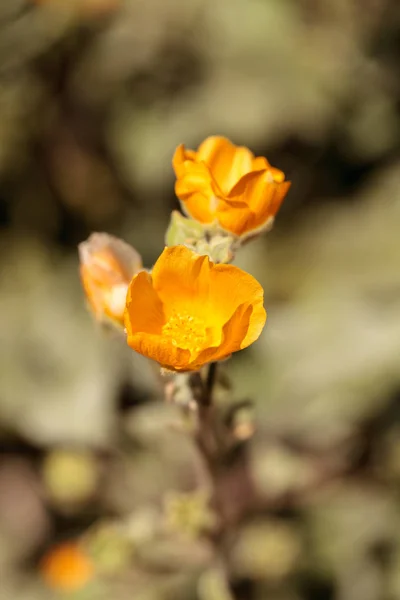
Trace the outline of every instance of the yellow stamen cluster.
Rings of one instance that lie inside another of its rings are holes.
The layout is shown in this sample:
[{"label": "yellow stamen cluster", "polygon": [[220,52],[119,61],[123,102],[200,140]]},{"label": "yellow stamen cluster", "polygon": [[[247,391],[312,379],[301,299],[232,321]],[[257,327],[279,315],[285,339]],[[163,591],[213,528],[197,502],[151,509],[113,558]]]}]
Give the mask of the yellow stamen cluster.
[{"label": "yellow stamen cluster", "polygon": [[170,339],[174,346],[196,352],[201,348],[206,338],[206,333],[203,320],[186,312],[179,312],[173,309],[172,313],[167,322],[162,329],[162,334]]}]

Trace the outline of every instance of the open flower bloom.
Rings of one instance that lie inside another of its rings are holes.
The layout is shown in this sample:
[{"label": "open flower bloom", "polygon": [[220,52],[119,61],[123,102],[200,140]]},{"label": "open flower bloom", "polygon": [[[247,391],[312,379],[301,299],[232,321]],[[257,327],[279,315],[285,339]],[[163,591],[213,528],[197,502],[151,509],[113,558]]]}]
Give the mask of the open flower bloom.
[{"label": "open flower bloom", "polygon": [[210,224],[216,221],[224,229],[237,236],[248,236],[267,226],[275,216],[291,184],[286,180],[283,172],[271,166],[265,157],[255,157],[247,147],[236,146],[224,137],[212,136],[203,141],[197,151],[187,150],[182,144],[176,149],[173,159],[173,165],[177,179],[175,186],[175,191],[182,204],[184,210],[193,218],[205,224]]},{"label": "open flower bloom", "polygon": [[134,275],[138,273],[142,266],[141,258],[137,251],[122,240],[105,233],[94,233],[87,240],[79,245],[80,264],[80,273],[83,286],[90,305],[97,319],[102,320],[107,317],[122,325],[128,287],[129,283]]},{"label": "open flower bloom", "polygon": [[51,549],[43,558],[40,567],[41,574],[47,585],[53,589],[60,591],[70,592],[78,590],[84,587],[94,576],[94,565],[88,556],[80,547],[77,542],[65,542]]},{"label": "open flower bloom", "polygon": [[232,265],[215,264],[206,256],[198,255],[184,246],[172,246],[165,249],[155,264],[152,273],[142,272],[134,277],[129,287],[125,315],[128,345],[138,352],[154,360],[167,369],[178,371],[196,370],[206,363],[223,359],[235,352],[248,346],[258,338],[265,324],[266,314],[263,305],[263,288],[251,275]]}]

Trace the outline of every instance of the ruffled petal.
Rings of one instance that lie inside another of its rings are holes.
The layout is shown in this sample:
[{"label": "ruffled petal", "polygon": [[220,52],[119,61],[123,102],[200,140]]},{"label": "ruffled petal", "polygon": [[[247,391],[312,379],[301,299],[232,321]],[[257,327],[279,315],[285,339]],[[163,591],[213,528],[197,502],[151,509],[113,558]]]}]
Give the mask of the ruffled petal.
[{"label": "ruffled petal", "polygon": [[261,227],[267,223],[271,217],[275,216],[291,184],[287,182],[278,183],[273,180],[273,174],[269,171],[259,171],[247,174],[238,182],[226,199],[218,204],[217,218],[222,227],[239,236]]}]

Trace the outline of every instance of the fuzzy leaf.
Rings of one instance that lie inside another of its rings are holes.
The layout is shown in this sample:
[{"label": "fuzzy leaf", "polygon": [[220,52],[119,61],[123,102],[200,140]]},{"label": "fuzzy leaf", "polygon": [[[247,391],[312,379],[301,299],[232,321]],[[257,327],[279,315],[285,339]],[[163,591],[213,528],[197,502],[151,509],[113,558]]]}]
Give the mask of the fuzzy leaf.
[{"label": "fuzzy leaf", "polygon": [[167,246],[173,246],[183,244],[190,245],[204,237],[204,227],[196,221],[185,217],[177,211],[172,211],[170,223],[166,233],[165,241]]}]

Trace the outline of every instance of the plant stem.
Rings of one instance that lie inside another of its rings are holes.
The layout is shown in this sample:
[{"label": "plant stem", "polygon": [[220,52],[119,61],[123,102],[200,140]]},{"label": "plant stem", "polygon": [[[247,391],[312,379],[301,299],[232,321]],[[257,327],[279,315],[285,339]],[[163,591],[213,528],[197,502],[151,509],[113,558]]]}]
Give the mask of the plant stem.
[{"label": "plant stem", "polygon": [[227,586],[229,587],[229,567],[227,538],[229,534],[226,516],[226,508],[221,500],[219,489],[219,482],[224,456],[224,449],[222,437],[219,428],[213,398],[213,394],[216,381],[218,363],[214,362],[209,365],[206,379],[194,378],[192,387],[198,408],[198,429],[195,437],[195,441],[201,458],[210,489],[212,506],[218,518],[219,524],[218,530],[212,534],[210,538],[214,546],[218,564],[225,577]]},{"label": "plant stem", "polygon": [[204,396],[203,400],[204,404],[208,406],[212,405],[213,397],[212,399],[213,394],[213,390],[216,379],[217,367],[218,362],[214,362],[209,365],[206,381],[204,387]]},{"label": "plant stem", "polygon": [[196,436],[196,441],[203,458],[207,465],[211,480],[215,479],[215,471],[218,467],[220,442],[217,435],[215,419],[215,408],[213,402],[213,392],[216,379],[217,363],[215,362],[209,366],[206,378],[203,380],[198,372],[192,382],[192,389],[197,403],[198,413],[198,428]]}]

